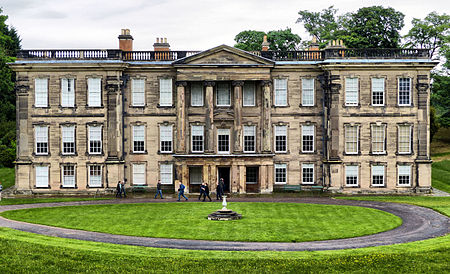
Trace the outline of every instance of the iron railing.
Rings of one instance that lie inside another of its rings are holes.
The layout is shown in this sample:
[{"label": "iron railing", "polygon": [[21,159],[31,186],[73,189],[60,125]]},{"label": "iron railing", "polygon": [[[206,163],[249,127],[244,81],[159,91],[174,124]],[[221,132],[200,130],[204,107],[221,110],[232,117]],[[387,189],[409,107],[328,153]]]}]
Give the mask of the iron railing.
[{"label": "iron railing", "polygon": [[[275,61],[321,61],[327,59],[400,59],[409,59],[414,58],[425,59],[429,58],[429,51],[426,49],[357,49],[335,48],[329,48],[322,50],[294,51],[253,51],[249,53]],[[20,59],[35,59],[40,60],[44,59],[69,60],[106,60],[110,59],[128,61],[172,61],[191,56],[201,51],[123,51],[115,49],[94,49],[90,50],[20,50],[16,56]]]}]

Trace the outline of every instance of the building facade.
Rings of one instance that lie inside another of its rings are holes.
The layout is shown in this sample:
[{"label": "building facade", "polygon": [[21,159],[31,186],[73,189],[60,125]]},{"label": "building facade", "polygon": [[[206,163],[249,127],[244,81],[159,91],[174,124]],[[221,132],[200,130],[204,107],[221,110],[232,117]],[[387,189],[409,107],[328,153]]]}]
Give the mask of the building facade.
[{"label": "building facade", "polygon": [[435,65],[423,50],[393,49],[379,50],[347,49],[338,42],[322,51],[312,48],[306,51],[270,52],[264,44],[262,52],[247,52],[224,45],[200,52],[171,51],[166,39],[158,40],[153,51],[132,51],[133,38],[126,29],[119,37],[119,50],[21,50],[16,63],[9,64],[16,73],[17,123],[16,191],[24,193],[79,193],[112,191],[119,180],[126,180],[128,187],[141,186],[155,187],[159,179],[166,189],[176,190],[180,181],[184,182],[188,192],[195,193],[203,181],[209,183],[213,192],[220,177],[225,180],[225,191],[235,193],[269,193],[295,185],[308,189],[319,186],[328,191],[348,193],[384,193],[427,192],[431,191],[431,172],[429,122],[429,93],[430,71]]}]

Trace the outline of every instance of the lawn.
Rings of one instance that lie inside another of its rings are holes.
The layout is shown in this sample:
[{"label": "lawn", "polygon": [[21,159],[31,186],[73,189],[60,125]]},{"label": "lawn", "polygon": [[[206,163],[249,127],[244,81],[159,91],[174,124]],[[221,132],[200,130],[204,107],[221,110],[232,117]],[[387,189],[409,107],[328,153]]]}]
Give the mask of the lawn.
[{"label": "lawn", "polygon": [[391,214],[378,210],[360,207],[346,206],[287,203],[234,203],[230,205],[232,209],[242,214],[243,219],[229,222],[208,221],[206,216],[221,207],[219,203],[148,203],[146,204],[131,204],[97,205],[29,209],[10,211],[2,213],[4,217],[17,220],[54,226],[126,235],[169,238],[241,241],[268,241],[295,242],[345,238],[367,235],[395,228],[401,224],[401,219]]},{"label": "lawn", "polygon": [[432,165],[432,185],[433,187],[450,193],[450,160],[445,160],[438,162],[434,162]]},{"label": "lawn", "polygon": [[[449,273],[450,249],[450,235],[428,240],[404,244],[357,249],[332,251],[278,252],[242,252],[220,251],[198,251],[163,249],[108,244],[57,238],[22,232],[4,228],[0,229],[0,273],[27,273],[31,272],[52,273],[78,273],[82,272],[109,273],[125,272],[140,273],[156,272],[161,273],[181,272],[216,273],[356,273]],[[446,205],[449,198],[439,199],[432,197],[424,197],[419,201],[415,201],[414,197],[405,197],[409,202],[426,205],[430,207]],[[373,199],[397,200],[404,197],[364,197]]]},{"label": "lawn", "polygon": [[15,184],[15,169],[13,168],[0,168],[0,180],[2,183],[3,189],[9,188]]},{"label": "lawn", "polygon": [[450,159],[450,128],[440,128],[436,134],[435,134],[431,143],[431,155],[433,159],[433,160],[438,161],[446,159]]}]

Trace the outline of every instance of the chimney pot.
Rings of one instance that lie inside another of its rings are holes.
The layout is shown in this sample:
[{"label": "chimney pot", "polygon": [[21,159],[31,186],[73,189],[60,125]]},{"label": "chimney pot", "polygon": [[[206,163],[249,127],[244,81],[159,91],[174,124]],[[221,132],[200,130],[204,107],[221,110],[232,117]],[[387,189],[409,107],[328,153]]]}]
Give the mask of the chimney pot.
[{"label": "chimney pot", "polygon": [[123,51],[132,51],[133,45],[133,38],[130,34],[130,30],[128,29],[121,29],[121,33],[118,37],[119,41],[119,49]]}]

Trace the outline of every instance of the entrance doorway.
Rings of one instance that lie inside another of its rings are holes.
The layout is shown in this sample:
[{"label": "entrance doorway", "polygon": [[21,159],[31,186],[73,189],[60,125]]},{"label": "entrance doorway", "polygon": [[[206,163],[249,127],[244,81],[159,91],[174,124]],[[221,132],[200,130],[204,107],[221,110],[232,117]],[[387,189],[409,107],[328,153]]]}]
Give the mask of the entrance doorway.
[{"label": "entrance doorway", "polygon": [[248,193],[258,193],[259,191],[259,184],[258,180],[259,176],[259,168],[257,167],[246,167],[246,190],[244,190]]},{"label": "entrance doorway", "polygon": [[218,180],[220,180],[220,178],[223,178],[224,182],[224,191],[225,193],[229,193],[230,191],[230,167],[218,167]]},{"label": "entrance doorway", "polygon": [[189,192],[192,193],[196,193],[200,192],[200,186],[202,182],[202,167],[189,167]]}]

